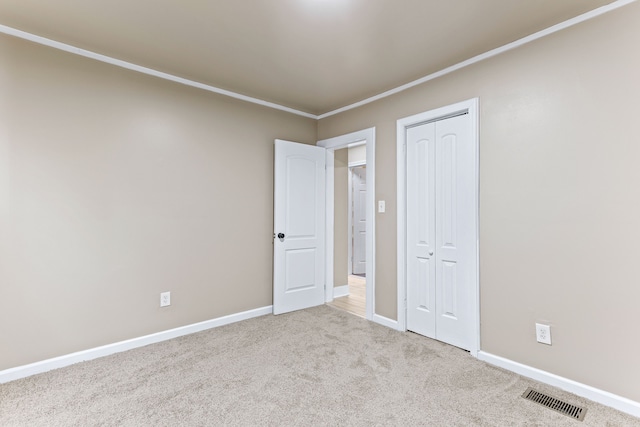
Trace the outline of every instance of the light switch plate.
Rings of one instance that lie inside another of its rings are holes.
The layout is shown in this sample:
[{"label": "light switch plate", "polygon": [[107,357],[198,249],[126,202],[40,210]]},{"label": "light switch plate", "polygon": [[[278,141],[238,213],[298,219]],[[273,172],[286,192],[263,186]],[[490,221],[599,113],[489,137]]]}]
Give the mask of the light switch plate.
[{"label": "light switch plate", "polygon": [[385,213],[386,208],[384,200],[380,200],[379,202],[378,200],[378,212],[381,213]]}]

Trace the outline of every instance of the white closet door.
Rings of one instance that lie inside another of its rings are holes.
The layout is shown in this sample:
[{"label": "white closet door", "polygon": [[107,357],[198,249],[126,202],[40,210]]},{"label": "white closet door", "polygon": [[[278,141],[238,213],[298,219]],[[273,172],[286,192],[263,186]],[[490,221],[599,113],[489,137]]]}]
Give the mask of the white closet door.
[{"label": "white closet door", "polygon": [[435,187],[436,172],[435,165],[436,148],[435,143],[435,124],[431,123],[407,129],[407,222],[407,329],[435,339],[436,332],[436,268],[434,254],[436,246]]},{"label": "white closet door", "polygon": [[475,188],[474,164],[475,154],[468,114],[436,122],[436,208],[435,212],[437,228],[436,233],[436,334],[435,338],[461,348],[470,349],[473,332],[473,300],[475,281],[474,271],[476,238],[475,233],[475,209],[473,208]]},{"label": "white closet door", "polygon": [[470,349],[473,337],[473,306],[476,239],[475,234],[475,175],[475,147],[473,143],[469,115],[463,115],[414,127],[407,130],[407,317],[407,329],[465,349]]}]

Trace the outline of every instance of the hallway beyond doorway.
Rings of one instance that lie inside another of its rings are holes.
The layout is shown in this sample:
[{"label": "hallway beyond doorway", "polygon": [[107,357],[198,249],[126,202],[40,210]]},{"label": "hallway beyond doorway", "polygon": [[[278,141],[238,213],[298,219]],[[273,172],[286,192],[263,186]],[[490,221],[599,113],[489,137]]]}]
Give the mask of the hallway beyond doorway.
[{"label": "hallway beyond doorway", "polygon": [[365,296],[366,292],[366,279],[364,276],[356,275],[349,275],[348,277],[349,295],[335,299],[330,303],[328,305],[348,312],[363,318],[366,318],[366,308],[365,304],[366,298]]}]

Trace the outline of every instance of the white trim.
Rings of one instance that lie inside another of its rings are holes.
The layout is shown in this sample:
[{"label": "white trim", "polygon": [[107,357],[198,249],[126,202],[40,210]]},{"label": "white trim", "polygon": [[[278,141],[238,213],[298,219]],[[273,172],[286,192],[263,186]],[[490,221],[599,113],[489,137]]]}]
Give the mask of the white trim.
[{"label": "white trim", "polygon": [[612,11],[636,1],[637,0],[617,0],[611,3],[578,16],[505,45],[476,56],[444,69],[377,95],[343,107],[318,115],[312,114],[274,103],[190,80],[117,59],[43,37],[0,24],[0,32],[9,35],[50,47],[149,75],[248,102],[282,111],[317,120],[323,119],[376,101],[406,90],[429,81],[513,49],[546,36]]},{"label": "white trim", "polygon": [[[316,145],[326,148],[332,159],[334,150],[348,147],[348,145],[364,141],[366,145],[367,183],[367,200],[366,253],[367,264],[366,269],[366,319],[373,320],[375,308],[375,127],[319,141]],[[334,230],[333,217],[333,207],[331,214],[326,216],[332,220],[326,220],[326,235],[332,238]],[[326,188],[327,196],[327,206],[333,202],[333,184],[329,185],[328,179]],[[330,272],[327,266],[327,292],[333,285],[333,266]],[[333,244],[327,244],[327,260],[333,260]],[[333,178],[333,167],[330,172],[327,168],[327,179]]]},{"label": "white trim", "polygon": [[526,365],[498,356],[482,351],[478,352],[478,359],[507,370],[548,385],[553,386],[593,401],[613,408],[636,417],[640,417],[640,403],[624,397],[581,383]]},{"label": "white trim", "polygon": [[611,3],[532,34],[520,39],[471,58],[403,85],[366,99],[360,101],[317,116],[319,120],[365,105],[401,92],[469,66],[516,48],[539,39],[565,29],[612,11],[636,1],[637,0],[618,0]]},{"label": "white trim", "polygon": [[319,116],[271,102],[248,96],[191,80],[149,68],[83,49],[13,28],[4,25],[0,25],[0,32],[12,36],[23,39],[60,50],[130,70],[193,87],[225,96],[301,116],[317,120]]},{"label": "white trim", "polygon": [[334,292],[333,293],[333,297],[336,298],[347,296],[350,294],[349,289],[349,285],[344,285],[342,286],[337,286],[333,288]]},{"label": "white trim", "polygon": [[335,221],[334,197],[333,195],[335,175],[334,171],[335,163],[334,150],[326,150],[326,175],[325,179],[326,183],[325,192],[326,192],[325,203],[326,210],[325,215],[325,302],[332,302],[334,298],[334,258],[333,254],[334,244],[334,233],[333,233]]},{"label": "white trim", "polygon": [[470,353],[476,358],[480,349],[480,305],[479,297],[480,293],[479,282],[479,125],[479,98],[468,100],[404,118],[397,121],[397,145],[396,149],[397,171],[397,302],[398,329],[406,332],[406,198],[406,157],[405,153],[406,141],[406,128],[460,112],[467,111],[471,120],[472,134],[476,148],[476,190],[474,195],[476,243],[476,271],[475,302],[472,317],[474,321],[475,338],[471,344]]},{"label": "white trim", "polygon": [[349,168],[352,168],[366,165],[366,160],[358,160],[360,161],[349,162],[348,165]]},{"label": "white trim", "polygon": [[367,145],[367,156],[369,153],[368,147],[369,138],[375,136],[375,127],[362,130],[318,141],[316,145],[321,146],[327,149],[335,150],[349,147],[350,146],[364,145],[361,143],[366,140],[365,145]]},{"label": "white trim", "polygon": [[406,147],[406,129],[397,122],[396,149],[396,167],[397,173],[396,194],[397,246],[396,250],[397,266],[397,313],[398,329],[401,331],[406,331],[406,157],[405,153]]},{"label": "white trim", "polygon": [[386,317],[376,314],[375,313],[372,320],[374,321],[374,322],[389,328],[396,330],[400,330],[398,327],[398,322],[395,320],[390,319]]},{"label": "white trim", "polygon": [[353,171],[350,165],[348,167],[348,225],[348,267],[347,272],[349,276],[353,274],[353,232]]},{"label": "white trim", "polygon": [[168,330],[123,341],[73,353],[25,365],[0,371],[0,384],[82,362],[137,348],[183,336],[237,322],[273,313],[272,305],[225,316],[210,320]]}]

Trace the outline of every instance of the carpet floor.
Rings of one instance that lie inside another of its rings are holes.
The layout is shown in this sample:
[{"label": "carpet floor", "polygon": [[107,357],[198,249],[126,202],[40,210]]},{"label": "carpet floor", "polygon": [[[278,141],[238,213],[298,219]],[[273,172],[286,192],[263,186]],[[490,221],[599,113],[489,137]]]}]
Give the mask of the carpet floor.
[{"label": "carpet floor", "polygon": [[[640,426],[639,419],[478,361],[462,350],[410,333],[401,333],[327,306],[323,306],[279,316],[264,316],[106,357],[0,385],[0,426],[14,426],[309,426],[320,425],[387,426]],[[585,420],[580,422],[519,397],[529,386],[588,409]]]}]

